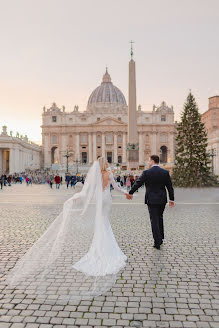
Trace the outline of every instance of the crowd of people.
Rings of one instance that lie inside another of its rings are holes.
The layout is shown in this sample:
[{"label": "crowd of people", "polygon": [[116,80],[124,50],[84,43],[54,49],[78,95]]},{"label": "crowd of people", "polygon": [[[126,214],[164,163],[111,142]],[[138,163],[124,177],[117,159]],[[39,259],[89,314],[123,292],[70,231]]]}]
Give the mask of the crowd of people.
[{"label": "crowd of people", "polygon": [[123,187],[127,189],[128,192],[131,189],[135,182],[138,177],[137,175],[135,176],[131,174],[128,175],[126,174],[122,175],[117,175],[115,178],[117,182],[118,183]]},{"label": "crowd of people", "polygon": [[[74,188],[77,182],[82,182],[80,183],[84,184],[85,178],[85,176],[84,175],[74,174],[76,175],[66,174],[65,177],[65,181],[67,189],[68,189],[70,185],[71,189],[73,186]],[[54,175],[50,175],[49,180],[48,178],[47,182],[52,189],[54,184],[58,190],[61,187],[59,186],[63,184],[63,177],[58,174]]]},{"label": "crowd of people", "polygon": [[26,170],[26,171],[19,174],[16,173],[12,175],[8,175],[4,174],[0,176],[0,188],[3,189],[3,187],[11,187],[13,183],[14,184],[20,184],[24,183],[28,186],[34,184],[48,184],[52,189],[54,185],[58,190],[63,183],[63,182],[66,184],[67,188],[75,186],[77,182],[81,182],[83,185],[85,180],[85,176],[83,175],[76,174],[74,175],[69,174],[65,174],[64,178],[63,176],[48,169],[44,169],[46,170]]},{"label": "crowd of people", "polygon": [[[14,184],[20,184],[24,183],[28,186],[34,184],[48,184],[51,188],[56,187],[54,188],[59,189],[62,184],[65,183],[68,190],[69,187],[74,188],[77,182],[84,184],[85,179],[87,175],[73,174],[68,173],[63,176],[61,174],[52,172],[48,169],[44,169],[42,170],[27,170],[19,174],[9,175],[0,175],[0,188],[2,189],[7,186],[10,187]],[[114,176],[117,183],[121,185],[121,187],[125,188],[129,191],[138,177],[130,174],[120,174],[114,173]]]}]

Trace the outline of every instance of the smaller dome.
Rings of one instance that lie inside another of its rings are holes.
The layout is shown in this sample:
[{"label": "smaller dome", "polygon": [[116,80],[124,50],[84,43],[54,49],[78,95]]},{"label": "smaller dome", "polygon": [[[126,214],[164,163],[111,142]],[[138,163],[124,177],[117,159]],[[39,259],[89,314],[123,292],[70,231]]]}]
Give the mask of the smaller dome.
[{"label": "smaller dome", "polygon": [[91,94],[88,101],[88,108],[96,104],[98,104],[105,103],[123,105],[121,106],[127,105],[126,102],[125,98],[122,92],[115,86],[113,84],[111,81],[111,78],[109,74],[107,68],[106,71],[103,77],[101,85],[96,88]]}]

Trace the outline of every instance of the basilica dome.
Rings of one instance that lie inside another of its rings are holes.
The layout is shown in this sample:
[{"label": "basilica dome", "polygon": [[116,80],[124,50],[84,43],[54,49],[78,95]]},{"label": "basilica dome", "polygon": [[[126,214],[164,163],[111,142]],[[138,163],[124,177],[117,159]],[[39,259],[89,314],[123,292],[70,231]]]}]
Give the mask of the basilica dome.
[{"label": "basilica dome", "polygon": [[115,86],[113,84],[111,81],[111,78],[106,68],[106,71],[103,77],[101,85],[96,88],[91,94],[88,101],[87,109],[91,108],[95,106],[101,106],[101,104],[105,104],[103,105],[109,104],[113,105],[127,106],[125,98],[122,92]]}]

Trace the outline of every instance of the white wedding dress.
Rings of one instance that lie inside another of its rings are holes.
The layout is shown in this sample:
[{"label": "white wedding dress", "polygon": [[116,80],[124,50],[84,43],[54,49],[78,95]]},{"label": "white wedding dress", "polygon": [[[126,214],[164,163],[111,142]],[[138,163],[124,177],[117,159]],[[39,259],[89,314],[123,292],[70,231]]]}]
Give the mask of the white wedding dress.
[{"label": "white wedding dress", "polygon": [[75,264],[74,263],[73,268],[86,274],[86,275],[97,276],[104,276],[108,274],[115,274],[121,270],[125,266],[125,262],[127,258],[121,250],[118,245],[114,235],[109,221],[111,208],[112,204],[112,199],[110,189],[110,183],[114,189],[124,194],[127,193],[117,185],[111,172],[109,176],[109,181],[107,186],[102,194],[102,222],[97,223],[95,227],[94,234],[91,246],[87,254],[83,257]]},{"label": "white wedding dress", "polygon": [[48,298],[50,302],[54,300],[57,305],[57,300],[86,299],[103,294],[111,288],[115,283],[119,271],[125,267],[127,258],[119,247],[112,230],[109,219],[112,202],[110,190],[110,183],[118,191],[125,194],[126,192],[115,183],[112,173],[109,177],[109,182],[104,192],[102,185],[102,177],[98,161],[95,161],[88,173],[82,191],[74,195],[64,203],[63,210],[49,226],[43,234],[32,246],[23,257],[19,259],[15,266],[6,277],[6,282],[10,288],[17,288],[20,292],[33,295],[44,300]]}]

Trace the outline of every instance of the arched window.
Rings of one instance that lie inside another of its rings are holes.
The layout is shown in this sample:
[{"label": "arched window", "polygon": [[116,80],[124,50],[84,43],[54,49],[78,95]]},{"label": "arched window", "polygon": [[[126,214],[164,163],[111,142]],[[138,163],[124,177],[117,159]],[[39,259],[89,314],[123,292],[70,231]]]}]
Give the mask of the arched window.
[{"label": "arched window", "polygon": [[51,162],[52,164],[60,162],[59,161],[59,157],[58,148],[54,146],[53,148],[52,146],[51,153]]},{"label": "arched window", "polygon": [[161,146],[160,151],[160,163],[167,163],[167,153],[168,151],[166,146]]},{"label": "arched window", "polygon": [[111,165],[113,158],[112,152],[107,152],[107,159],[108,163],[110,163]]},{"label": "arched window", "polygon": [[162,134],[161,136],[161,140],[162,142],[166,142],[167,141],[166,134]]},{"label": "arched window", "polygon": [[87,156],[87,152],[82,152],[82,163],[85,164],[87,163],[87,158],[88,160]]}]

